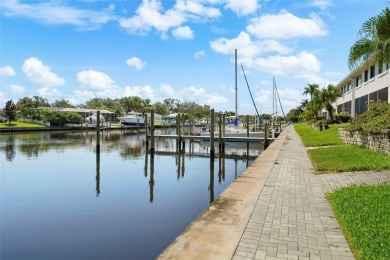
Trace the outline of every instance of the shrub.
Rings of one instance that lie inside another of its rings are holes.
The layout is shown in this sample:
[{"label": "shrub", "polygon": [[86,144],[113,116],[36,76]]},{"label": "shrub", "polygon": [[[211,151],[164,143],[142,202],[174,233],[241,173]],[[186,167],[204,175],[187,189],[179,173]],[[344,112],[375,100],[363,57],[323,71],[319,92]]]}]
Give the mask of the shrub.
[{"label": "shrub", "polygon": [[356,131],[360,131],[364,133],[377,133],[384,129],[390,129],[390,103],[384,102],[378,101],[380,102],[370,103],[367,110],[367,111],[355,117],[345,129],[351,132]]}]

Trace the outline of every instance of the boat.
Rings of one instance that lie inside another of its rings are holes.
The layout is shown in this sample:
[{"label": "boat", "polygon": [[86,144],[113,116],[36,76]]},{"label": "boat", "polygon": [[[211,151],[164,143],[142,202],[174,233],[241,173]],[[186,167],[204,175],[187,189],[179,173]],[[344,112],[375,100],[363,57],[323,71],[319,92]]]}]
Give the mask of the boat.
[{"label": "boat", "polygon": [[142,113],[136,112],[129,112],[126,116],[122,116],[117,118],[120,122],[122,124],[126,126],[145,126],[145,123],[144,118]]}]

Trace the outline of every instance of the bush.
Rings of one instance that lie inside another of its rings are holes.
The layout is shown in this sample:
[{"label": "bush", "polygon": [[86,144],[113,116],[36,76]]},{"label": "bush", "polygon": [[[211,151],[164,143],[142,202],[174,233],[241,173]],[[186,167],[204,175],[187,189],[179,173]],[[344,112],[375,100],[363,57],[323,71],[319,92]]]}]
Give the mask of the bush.
[{"label": "bush", "polygon": [[355,117],[346,128],[346,130],[352,132],[356,131],[360,131],[364,133],[377,133],[384,129],[390,129],[390,103],[384,102],[378,101],[380,102],[370,103],[367,110],[367,111]]},{"label": "bush", "polygon": [[52,126],[63,126],[66,124],[80,124],[82,121],[82,117],[78,114],[74,112],[51,112],[46,115],[47,122],[48,120]]}]

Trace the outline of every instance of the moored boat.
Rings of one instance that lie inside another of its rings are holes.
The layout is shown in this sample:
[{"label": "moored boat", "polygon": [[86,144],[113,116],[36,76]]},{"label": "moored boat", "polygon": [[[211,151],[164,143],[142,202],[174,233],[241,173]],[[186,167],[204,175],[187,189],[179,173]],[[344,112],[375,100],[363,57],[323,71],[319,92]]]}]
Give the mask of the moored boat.
[{"label": "moored boat", "polygon": [[144,118],[142,114],[143,113],[135,112],[129,112],[126,116],[122,116],[117,118],[121,123],[122,124],[128,126],[144,126],[145,124]]}]

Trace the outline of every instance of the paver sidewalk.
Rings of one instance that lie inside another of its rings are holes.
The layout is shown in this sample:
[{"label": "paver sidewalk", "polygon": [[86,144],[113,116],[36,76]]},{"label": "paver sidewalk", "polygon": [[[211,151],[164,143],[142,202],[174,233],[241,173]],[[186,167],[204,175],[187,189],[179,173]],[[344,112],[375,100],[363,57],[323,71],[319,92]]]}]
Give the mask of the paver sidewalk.
[{"label": "paver sidewalk", "polygon": [[331,208],[324,195],[324,191],[319,178],[313,174],[312,164],[307,155],[306,150],[297,134],[291,125],[287,130],[287,137],[280,152],[277,160],[263,188],[251,217],[233,257],[234,260],[243,259],[354,259],[350,249],[335,218]]}]

